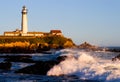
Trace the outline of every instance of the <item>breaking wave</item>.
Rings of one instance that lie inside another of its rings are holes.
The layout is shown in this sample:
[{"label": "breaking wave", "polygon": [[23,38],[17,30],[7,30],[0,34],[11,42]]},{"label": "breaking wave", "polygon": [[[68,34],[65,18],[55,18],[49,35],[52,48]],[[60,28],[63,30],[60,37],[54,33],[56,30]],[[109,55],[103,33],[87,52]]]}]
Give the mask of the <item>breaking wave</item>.
[{"label": "breaking wave", "polygon": [[85,80],[89,79],[87,80],[97,80],[107,82],[119,82],[120,80],[120,62],[118,61],[111,61],[112,58],[117,55],[117,53],[109,52],[97,52],[91,51],[87,52],[82,50],[74,49],[64,49],[59,52],[58,51],[57,56],[58,54],[59,53],[60,56],[67,56],[67,58],[59,64],[54,66],[53,68],[48,71],[47,75],[52,76],[52,75],[56,76],[65,75],[75,75],[81,79]]}]

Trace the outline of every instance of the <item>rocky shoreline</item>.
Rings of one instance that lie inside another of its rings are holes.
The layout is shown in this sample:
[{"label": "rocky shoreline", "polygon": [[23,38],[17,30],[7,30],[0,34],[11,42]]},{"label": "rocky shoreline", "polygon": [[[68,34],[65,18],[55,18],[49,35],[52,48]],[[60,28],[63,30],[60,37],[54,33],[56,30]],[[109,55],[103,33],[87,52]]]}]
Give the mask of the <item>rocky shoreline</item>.
[{"label": "rocky shoreline", "polygon": [[66,56],[60,56],[53,60],[43,61],[40,60],[36,61],[38,60],[34,60],[33,61],[32,56],[26,55],[16,55],[18,56],[14,55],[8,55],[10,56],[6,55],[4,56],[0,56],[0,58],[4,58],[4,61],[0,63],[0,69],[5,70],[11,70],[12,65],[12,61],[13,62],[19,63],[17,62],[25,63],[29,63],[27,64],[31,63],[34,64],[23,68],[21,68],[19,69],[14,71],[14,73],[18,73],[29,74],[44,75],[46,75],[49,70],[55,65],[59,64],[60,62],[65,60]]},{"label": "rocky shoreline", "polygon": [[[63,61],[68,57],[66,56],[59,56],[53,59],[49,60],[44,60],[46,61],[42,60],[36,60],[32,59],[32,56],[28,55],[24,54],[26,55],[15,55],[13,54],[9,55],[1,55],[0,58],[3,58],[4,60],[4,61],[0,63],[0,69],[5,70],[11,70],[12,64],[12,62],[18,63],[18,62],[30,64],[31,63],[33,64],[16,70],[14,70],[14,73],[18,73],[29,74],[44,75],[46,75],[49,70],[54,66],[58,64],[62,61]],[[15,50],[13,49],[12,51],[14,52],[9,52],[10,53],[20,53],[20,51],[24,51],[22,52],[24,53],[35,53],[37,52],[33,52],[28,50],[23,50],[23,48],[21,48],[21,50],[19,48],[15,48]],[[45,50],[43,47],[42,50],[40,46],[38,49],[40,50],[35,50],[38,52],[48,54],[53,53],[52,51],[48,51],[51,49],[47,49],[45,46]],[[116,56],[110,60],[113,61],[120,60],[120,54],[117,56]],[[83,45],[82,45],[79,47],[85,48],[85,47],[86,44],[88,49],[90,49],[91,45],[89,45],[89,47],[87,43],[85,43],[85,45]],[[97,47],[92,47],[92,50],[95,50],[96,48]],[[112,52],[117,52],[112,50],[110,50],[106,50]],[[6,51],[7,53],[8,53],[8,51]],[[1,50],[0,52],[2,52]],[[27,52],[28,51],[30,52]]]},{"label": "rocky shoreline", "polygon": [[[27,54],[23,54],[17,55],[12,54],[8,55],[4,54],[0,56],[1,60],[2,58],[4,59],[3,62],[0,63],[0,70],[7,71],[12,71],[13,74],[24,75],[24,74],[31,75],[42,75],[46,76],[48,72],[52,67],[53,69],[53,66],[57,65],[61,62],[65,60],[67,57],[68,56],[57,56],[53,59],[47,60],[36,60],[32,58],[33,56],[28,54],[27,56]],[[21,67],[13,70],[12,68],[14,63],[26,63],[29,65]],[[120,54],[118,54],[118,55],[111,59],[112,62],[113,60],[113,62],[120,59]],[[65,75],[60,75],[63,76]],[[95,82],[97,82],[96,80]]]},{"label": "rocky shoreline", "polygon": [[8,36],[10,37],[4,36],[5,37],[0,37],[0,53],[45,53],[45,52],[50,50],[52,49],[56,49],[71,48],[75,46],[75,45],[71,39],[63,36],[52,35],[52,36],[36,37],[26,37],[26,36],[24,37],[20,36],[14,37],[10,36],[12,37]]}]

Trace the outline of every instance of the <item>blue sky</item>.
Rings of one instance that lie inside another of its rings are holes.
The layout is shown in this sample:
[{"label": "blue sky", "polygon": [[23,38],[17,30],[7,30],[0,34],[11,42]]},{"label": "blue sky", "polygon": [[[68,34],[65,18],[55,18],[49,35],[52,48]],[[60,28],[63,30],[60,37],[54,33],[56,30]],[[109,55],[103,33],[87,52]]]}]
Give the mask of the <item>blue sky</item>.
[{"label": "blue sky", "polygon": [[58,29],[62,30],[63,34],[67,37],[71,38],[76,44],[80,44],[86,41],[92,44],[100,46],[120,46],[120,0],[1,0],[0,3],[0,25],[1,31],[0,29],[0,34],[3,34],[5,30],[6,31],[13,31],[17,28],[19,28],[20,30],[21,24],[21,14],[22,6],[25,4],[28,10],[28,21],[29,31],[39,31],[48,32],[52,29]]}]

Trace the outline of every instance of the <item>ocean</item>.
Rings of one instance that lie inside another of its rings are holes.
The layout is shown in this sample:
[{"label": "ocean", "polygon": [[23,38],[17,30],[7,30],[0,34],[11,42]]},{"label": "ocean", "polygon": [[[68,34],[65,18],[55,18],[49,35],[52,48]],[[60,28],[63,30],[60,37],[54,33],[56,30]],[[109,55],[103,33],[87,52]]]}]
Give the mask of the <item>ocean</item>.
[{"label": "ocean", "polygon": [[[48,54],[42,54],[38,53],[30,54],[0,54],[0,56],[5,55],[28,55],[32,56],[32,59],[35,60],[42,60],[44,61],[51,60],[59,56],[67,56],[67,58],[63,61],[56,65],[47,72],[47,75],[40,75],[28,74],[24,74],[14,73],[14,71],[27,66],[32,65],[34,64],[32,63],[12,62],[12,66],[10,70],[0,70],[0,82],[120,82],[120,60],[112,61],[112,57],[113,58],[119,54],[120,54],[119,52],[100,51],[92,51],[77,49],[64,49],[60,50],[55,52],[56,53]],[[4,58],[0,58],[0,62],[3,62],[4,60]]]}]

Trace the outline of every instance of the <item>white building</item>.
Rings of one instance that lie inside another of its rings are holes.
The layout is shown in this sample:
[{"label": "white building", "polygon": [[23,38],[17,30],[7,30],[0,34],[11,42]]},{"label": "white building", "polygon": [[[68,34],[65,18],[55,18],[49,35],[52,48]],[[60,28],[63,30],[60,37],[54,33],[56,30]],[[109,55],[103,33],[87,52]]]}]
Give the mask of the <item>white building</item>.
[{"label": "white building", "polygon": [[38,36],[51,35],[61,35],[62,37],[62,33],[61,30],[52,30],[48,33],[42,32],[28,32],[28,27],[27,23],[28,25],[27,14],[27,9],[24,5],[23,7],[22,10],[21,14],[22,13],[21,27],[21,30],[17,29],[15,31],[11,31],[10,33],[10,31],[6,32],[4,32],[4,36]]},{"label": "white building", "polygon": [[27,18],[27,9],[24,5],[21,13],[22,13],[22,15],[21,28],[22,34],[27,34],[28,30],[28,28],[27,21],[28,23]]}]

